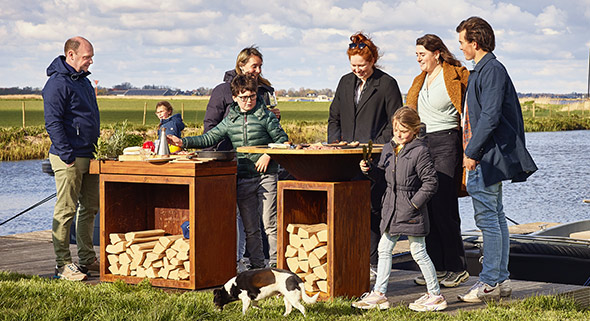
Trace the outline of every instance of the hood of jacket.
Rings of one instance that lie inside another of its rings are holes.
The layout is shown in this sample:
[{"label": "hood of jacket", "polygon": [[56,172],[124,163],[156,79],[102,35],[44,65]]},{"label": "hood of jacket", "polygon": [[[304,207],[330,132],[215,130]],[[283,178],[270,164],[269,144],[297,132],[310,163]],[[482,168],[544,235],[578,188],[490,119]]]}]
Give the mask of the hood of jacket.
[{"label": "hood of jacket", "polygon": [[224,82],[231,83],[232,80],[237,76],[237,72],[233,69],[225,72],[223,80]]},{"label": "hood of jacket", "polygon": [[46,73],[48,77],[52,76],[54,74],[62,74],[70,76],[72,80],[76,80],[81,77],[85,77],[91,74],[89,71],[82,71],[78,72],[71,66],[65,62],[66,56],[61,55],[56,57],[48,67]]}]

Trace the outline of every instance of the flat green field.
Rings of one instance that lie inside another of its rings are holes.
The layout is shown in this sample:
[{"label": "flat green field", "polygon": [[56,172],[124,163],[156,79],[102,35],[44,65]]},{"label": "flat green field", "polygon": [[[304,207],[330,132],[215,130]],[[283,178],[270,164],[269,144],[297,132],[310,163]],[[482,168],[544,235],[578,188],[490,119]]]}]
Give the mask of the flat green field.
[{"label": "flat green field", "polygon": [[[143,113],[145,104],[147,104],[146,113],[146,126],[155,126],[159,123],[155,113],[155,105],[161,99],[124,99],[102,98],[98,97],[98,101],[102,125],[106,125],[127,120],[130,124],[141,125],[143,121]],[[0,99],[0,127],[22,127],[22,104],[25,103],[25,126],[43,125],[43,102],[39,99],[15,100],[7,99]],[[282,122],[304,121],[315,122],[326,122],[328,118],[329,102],[286,102],[280,101],[278,107],[281,112]],[[197,100],[189,99],[185,100],[175,99],[171,101],[176,113],[181,113],[184,104],[184,122],[192,124],[202,124],[208,100]]]}]

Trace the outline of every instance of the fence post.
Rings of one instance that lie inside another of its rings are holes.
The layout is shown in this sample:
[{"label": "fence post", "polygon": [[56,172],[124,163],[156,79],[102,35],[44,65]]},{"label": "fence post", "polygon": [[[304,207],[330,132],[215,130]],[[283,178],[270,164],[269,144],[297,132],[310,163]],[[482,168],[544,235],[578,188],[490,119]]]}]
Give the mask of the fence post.
[{"label": "fence post", "polygon": [[535,118],[535,110],[536,104],[537,103],[533,102],[532,107],[532,118]]},{"label": "fence post", "polygon": [[144,105],[143,114],[143,118],[142,125],[144,125],[145,127],[146,122],[146,118],[147,106],[147,102],[145,102]]},{"label": "fence post", "polygon": [[26,126],[25,125],[25,101],[22,101],[22,126],[24,130]]},{"label": "fence post", "polygon": [[184,121],[184,101],[181,105],[181,116]]}]

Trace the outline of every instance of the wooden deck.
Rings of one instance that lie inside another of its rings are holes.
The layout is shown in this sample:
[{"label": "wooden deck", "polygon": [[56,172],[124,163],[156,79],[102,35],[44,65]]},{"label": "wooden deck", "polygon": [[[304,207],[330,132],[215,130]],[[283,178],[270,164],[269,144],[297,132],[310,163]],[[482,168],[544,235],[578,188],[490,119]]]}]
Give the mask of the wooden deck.
[{"label": "wooden deck", "polygon": [[[52,277],[54,273],[55,261],[50,231],[35,232],[15,235],[0,236],[0,271],[9,271],[31,275],[38,275],[42,277]],[[513,290],[512,296],[508,301],[521,299],[538,295],[560,295],[572,297],[579,305],[586,308],[590,307],[590,287],[516,280],[512,280]],[[426,290],[425,286],[416,286],[412,280],[420,273],[415,271],[397,270],[392,270],[387,295],[392,306],[410,303],[422,295]],[[471,277],[466,283],[456,288],[442,288],[442,292],[449,305],[446,311],[452,313],[457,310],[474,309],[486,307],[484,303],[467,303],[458,301],[457,295],[466,292],[476,281],[478,277]],[[85,283],[96,284],[100,282],[98,275],[92,275]],[[77,261],[75,244],[71,248],[74,261]],[[95,247],[97,254],[99,247]]]}]

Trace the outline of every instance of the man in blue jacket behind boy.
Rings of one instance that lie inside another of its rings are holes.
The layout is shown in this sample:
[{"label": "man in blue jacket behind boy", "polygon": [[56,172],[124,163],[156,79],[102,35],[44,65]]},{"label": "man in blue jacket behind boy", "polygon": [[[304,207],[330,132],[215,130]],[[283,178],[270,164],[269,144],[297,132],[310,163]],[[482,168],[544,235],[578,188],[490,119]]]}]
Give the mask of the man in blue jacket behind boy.
[{"label": "man in blue jacket behind boy", "polygon": [[[99,176],[89,174],[89,166],[100,132],[99,112],[94,89],[87,77],[91,73],[87,70],[93,62],[94,51],[90,42],[82,37],[75,37],[66,41],[64,48],[64,55],[56,57],[47,69],[48,80],[43,90],[45,126],[52,143],[49,152],[49,158],[55,175],[57,198],[54,210],[52,229],[52,237],[56,259],[55,275],[59,278],[78,281],[86,279],[88,270],[98,271],[99,267],[92,239],[94,220],[99,204]],[[79,265],[72,262],[69,246],[69,233],[73,218],[77,213],[76,240],[78,249]]]},{"label": "man in blue jacket behind boy", "polygon": [[459,34],[460,48],[467,60],[473,60],[476,64],[474,70],[470,72],[465,97],[462,116],[464,156],[463,166],[467,169],[467,192],[471,195],[476,225],[482,231],[483,241],[483,263],[479,279],[466,294],[458,296],[461,301],[476,302],[510,296],[512,291],[509,278],[508,264],[510,240],[502,200],[502,181],[509,180],[516,182],[525,181],[537,168],[525,145],[524,126],[521,108],[515,88],[505,68],[496,58],[492,52],[495,48],[495,39],[493,29],[483,18],[472,17],[461,22],[456,30]]}]

